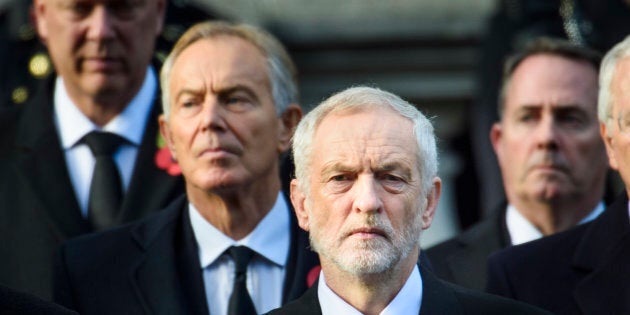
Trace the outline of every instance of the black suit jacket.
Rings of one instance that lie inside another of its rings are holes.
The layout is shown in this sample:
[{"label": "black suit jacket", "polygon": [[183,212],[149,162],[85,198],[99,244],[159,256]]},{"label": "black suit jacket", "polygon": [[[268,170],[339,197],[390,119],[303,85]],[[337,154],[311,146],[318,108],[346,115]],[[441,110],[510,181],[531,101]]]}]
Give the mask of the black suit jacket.
[{"label": "black suit jacket", "polygon": [[77,315],[79,314],[51,302],[45,301],[33,295],[27,293],[19,292],[4,286],[0,286],[0,313],[4,315]]},{"label": "black suit jacket", "polygon": [[[429,271],[424,268],[420,265],[420,271],[422,276],[423,286],[423,294],[420,315],[431,315],[435,314],[444,315],[470,314],[489,315],[495,314],[500,315],[523,315],[550,314],[544,311],[525,304],[457,286],[438,279]],[[321,315],[322,313],[317,293],[317,284],[315,284],[300,298],[288,304],[281,308],[269,312],[270,315]]]},{"label": "black suit jacket", "polygon": [[[56,270],[55,287],[55,301],[77,311],[83,315],[98,314],[208,314],[208,310],[197,247],[187,210],[187,200],[182,196],[160,213],[139,222],[117,229],[83,237],[69,241],[62,246]],[[307,288],[307,274],[319,264],[316,254],[308,249],[308,235],[297,226],[295,217],[291,214],[291,243],[284,284],[283,302],[287,302],[300,296]]]},{"label": "black suit jacket", "polygon": [[507,229],[505,217],[507,204],[503,203],[488,216],[459,235],[432,247],[425,251],[431,263],[434,273],[442,279],[471,289],[484,290],[486,282],[487,260],[490,254],[511,245],[509,233]]},{"label": "black suit jacket", "polygon": [[630,228],[628,212],[628,199],[625,192],[594,221],[546,238],[507,249],[491,257],[489,264],[488,291],[540,306],[558,314],[630,314]]},{"label": "black suit jacket", "polygon": [[[0,282],[10,287],[35,294],[45,299],[52,298],[52,265],[54,253],[62,241],[90,231],[90,226],[82,216],[69,176],[56,127],[53,118],[53,81],[46,83],[35,97],[21,108],[14,107],[0,112],[0,240],[0,258]],[[162,109],[157,97],[146,126],[129,187],[125,195],[117,222],[121,223],[136,220],[160,209],[183,192],[184,186],[181,176],[174,177],[157,168],[154,161],[157,148],[157,117]]]}]

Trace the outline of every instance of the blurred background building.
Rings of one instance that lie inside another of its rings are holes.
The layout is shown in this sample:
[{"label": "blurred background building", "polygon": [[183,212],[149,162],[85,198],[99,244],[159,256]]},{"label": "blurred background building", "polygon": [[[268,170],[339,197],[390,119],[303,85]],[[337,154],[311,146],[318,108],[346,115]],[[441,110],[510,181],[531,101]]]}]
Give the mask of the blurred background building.
[{"label": "blurred background building", "polygon": [[[204,19],[223,19],[251,23],[264,27],[279,37],[288,48],[298,65],[302,105],[308,109],[334,92],[352,85],[365,84],[379,87],[397,94],[416,105],[433,119],[438,137],[441,156],[440,175],[444,181],[443,192],[434,226],[423,235],[423,247],[448,238],[476,221],[504,198],[498,167],[488,139],[489,126],[496,118],[497,87],[501,76],[501,65],[505,55],[536,35],[551,35],[564,37],[604,51],[623,38],[630,30],[630,0],[389,0],[170,0],[165,27],[156,51],[156,60],[163,59],[170,47],[189,25]],[[35,93],[38,81],[52,74],[52,66],[32,26],[29,12],[30,0],[0,0],[0,106],[19,106]]]}]

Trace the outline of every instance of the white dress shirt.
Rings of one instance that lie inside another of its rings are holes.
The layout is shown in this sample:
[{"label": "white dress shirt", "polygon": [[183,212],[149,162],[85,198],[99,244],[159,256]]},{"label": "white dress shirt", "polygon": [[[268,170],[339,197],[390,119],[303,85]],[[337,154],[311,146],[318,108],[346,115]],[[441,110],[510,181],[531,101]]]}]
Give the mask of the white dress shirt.
[{"label": "white dress shirt", "polygon": [[[419,314],[421,308],[423,292],[423,282],[417,265],[416,265],[404,285],[395,297],[380,313],[380,315]],[[349,304],[330,289],[327,284],[323,272],[320,272],[318,286],[317,290],[320,306],[322,310],[322,315],[362,315],[362,313]]]},{"label": "white dress shirt", "polygon": [[100,130],[110,132],[125,138],[127,142],[121,145],[113,156],[121,177],[123,190],[126,191],[129,186],[139,146],[142,140],[147,120],[150,114],[157,89],[157,81],[155,72],[150,66],[146,73],[144,82],[140,90],[126,108],[106,125],[101,128],[88,119],[75,105],[67,93],[62,77],[57,77],[54,92],[54,119],[64,153],[70,179],[74,189],[83,216],[87,217],[89,193],[95,162],[94,156],[87,145],[79,142],[88,133],[95,130]]},{"label": "white dress shirt", "polygon": [[[512,245],[517,245],[541,238],[543,235],[539,230],[512,205],[508,205],[506,216],[506,224],[511,240]],[[593,220],[603,212],[605,208],[604,204],[601,200],[592,212],[581,220],[578,224],[582,224]]]},{"label": "white dress shirt", "polygon": [[231,246],[243,245],[248,247],[257,253],[250,262],[247,269],[247,287],[258,314],[264,313],[281,306],[282,302],[282,294],[290,242],[290,210],[283,194],[280,191],[275,204],[271,210],[249,235],[237,242],[224,234],[203,218],[194,205],[189,204],[189,212],[193,231],[199,247],[200,268],[202,268],[206,296],[210,314],[217,315],[227,314],[229,298],[232,292],[234,272],[234,263],[232,259],[225,251]]}]

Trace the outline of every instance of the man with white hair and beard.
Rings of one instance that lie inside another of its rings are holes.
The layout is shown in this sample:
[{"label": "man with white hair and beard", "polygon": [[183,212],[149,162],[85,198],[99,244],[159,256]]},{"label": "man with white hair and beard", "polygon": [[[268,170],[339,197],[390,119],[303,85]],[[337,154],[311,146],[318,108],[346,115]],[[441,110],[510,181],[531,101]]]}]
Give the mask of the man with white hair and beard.
[{"label": "man with white hair and beard", "polygon": [[291,198],[301,228],[310,232],[311,246],[319,255],[322,268],[318,282],[298,300],[272,312],[273,314],[409,314],[543,314],[543,312],[529,306],[479,292],[475,292],[440,281],[418,262],[420,232],[431,225],[441,191],[441,180],[437,175],[437,151],[432,124],[415,107],[392,94],[375,88],[355,87],[336,94],[311,111],[299,125],[296,131],[293,146],[297,177],[291,182]]}]

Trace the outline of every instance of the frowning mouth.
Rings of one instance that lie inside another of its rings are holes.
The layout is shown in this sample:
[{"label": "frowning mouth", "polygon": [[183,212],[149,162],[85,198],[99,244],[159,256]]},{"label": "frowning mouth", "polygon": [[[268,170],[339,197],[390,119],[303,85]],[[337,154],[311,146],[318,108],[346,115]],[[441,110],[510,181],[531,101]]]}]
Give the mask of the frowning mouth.
[{"label": "frowning mouth", "polygon": [[567,172],[567,168],[562,165],[552,164],[537,164],[539,165],[534,165],[531,169],[532,171],[553,172]]},{"label": "frowning mouth", "polygon": [[203,150],[202,149],[198,155],[198,157],[208,156],[206,157],[222,157],[230,155],[237,155],[239,151],[229,147],[217,147],[215,148],[207,148]]},{"label": "frowning mouth", "polygon": [[85,57],[82,63],[83,67],[89,69],[89,70],[102,71],[114,70],[119,68],[123,65],[119,58],[105,57]]},{"label": "frowning mouth", "polygon": [[348,236],[357,237],[363,239],[368,239],[380,237],[387,238],[387,234],[382,230],[377,228],[373,228],[363,227],[364,228],[360,228],[352,229],[350,232]]}]

